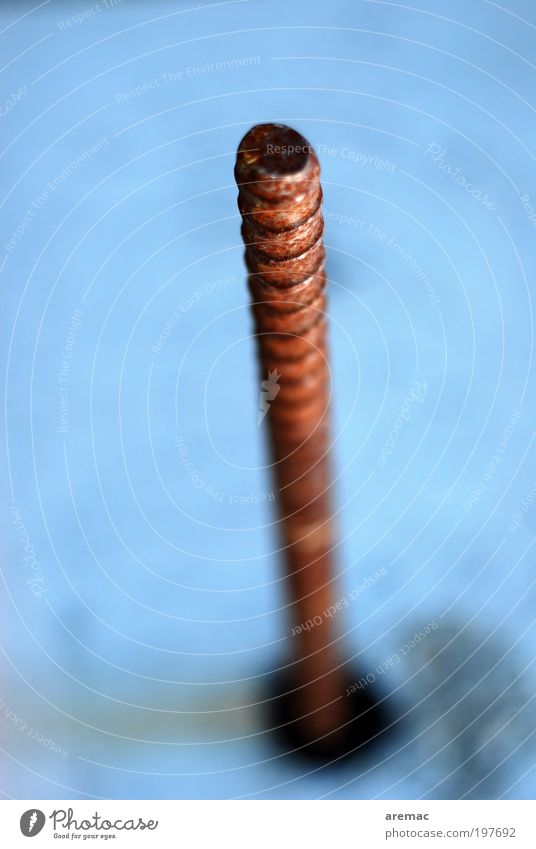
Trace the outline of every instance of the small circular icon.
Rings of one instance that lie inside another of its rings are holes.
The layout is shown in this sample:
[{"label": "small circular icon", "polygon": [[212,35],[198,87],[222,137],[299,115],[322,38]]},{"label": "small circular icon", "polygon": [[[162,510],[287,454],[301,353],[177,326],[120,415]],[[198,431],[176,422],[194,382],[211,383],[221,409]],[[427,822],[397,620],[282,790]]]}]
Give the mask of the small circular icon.
[{"label": "small circular icon", "polygon": [[20,819],[20,828],[23,835],[27,837],[32,837],[38,834],[44,827],[46,819],[45,814],[41,811],[37,809],[30,809],[23,813]]}]

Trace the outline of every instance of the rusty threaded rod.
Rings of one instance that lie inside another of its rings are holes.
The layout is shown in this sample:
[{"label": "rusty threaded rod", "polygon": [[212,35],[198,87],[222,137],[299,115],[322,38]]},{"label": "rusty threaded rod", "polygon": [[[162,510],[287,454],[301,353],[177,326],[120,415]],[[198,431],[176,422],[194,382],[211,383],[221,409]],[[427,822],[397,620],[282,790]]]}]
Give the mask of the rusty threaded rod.
[{"label": "rusty threaded rod", "polygon": [[234,174],[239,188],[238,205],[243,219],[242,230],[262,377],[279,382],[267,415],[276,482],[279,494],[280,528],[285,549],[286,569],[294,621],[292,684],[296,689],[295,702],[303,739],[311,742],[336,736],[347,717],[341,659],[336,643],[337,633],[332,617],[323,613],[334,605],[332,548],[335,543],[329,496],[331,478],[328,453],[330,377],[326,345],[326,279],[324,267],[322,200],[319,162],[310,144],[297,132],[281,124],[255,125],[240,142]]}]

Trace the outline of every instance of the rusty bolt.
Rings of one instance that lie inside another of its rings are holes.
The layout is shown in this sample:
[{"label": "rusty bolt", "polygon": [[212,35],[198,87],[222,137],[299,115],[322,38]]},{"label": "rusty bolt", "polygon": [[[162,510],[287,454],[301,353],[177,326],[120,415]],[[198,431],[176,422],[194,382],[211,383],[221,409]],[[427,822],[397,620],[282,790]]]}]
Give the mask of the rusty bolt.
[{"label": "rusty bolt", "polygon": [[272,402],[267,417],[278,495],[281,534],[284,546],[294,636],[292,640],[293,654],[288,686],[293,691],[291,718],[300,728],[294,739],[328,750],[338,735],[344,734],[348,708],[343,696],[344,678],[334,619],[325,613],[335,604],[333,555],[334,535],[330,498],[329,423],[330,376],[326,339],[326,278],[324,266],[322,199],[319,162],[312,147],[298,132],[281,124],[263,124],[252,127],[239,144],[235,170],[244,244],[261,374],[265,380],[271,372],[278,374],[280,390]]}]

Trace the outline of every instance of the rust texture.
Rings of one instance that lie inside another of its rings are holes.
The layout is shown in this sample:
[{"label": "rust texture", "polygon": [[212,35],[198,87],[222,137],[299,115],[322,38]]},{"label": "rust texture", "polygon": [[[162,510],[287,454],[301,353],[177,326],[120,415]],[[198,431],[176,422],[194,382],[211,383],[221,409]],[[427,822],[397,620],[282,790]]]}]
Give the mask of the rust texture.
[{"label": "rust texture", "polygon": [[323,240],[322,196],[319,161],[310,144],[297,132],[281,124],[255,125],[240,142],[234,174],[239,188],[238,205],[243,220],[242,231],[262,380],[277,380],[279,389],[266,414],[265,423],[269,432],[280,515],[279,523],[284,550],[292,639],[291,674],[305,738],[312,740],[339,733],[346,720],[343,677],[335,619],[328,611],[335,605],[333,549],[334,535],[330,498],[329,423],[328,419],[331,384],[326,342],[326,282]]}]

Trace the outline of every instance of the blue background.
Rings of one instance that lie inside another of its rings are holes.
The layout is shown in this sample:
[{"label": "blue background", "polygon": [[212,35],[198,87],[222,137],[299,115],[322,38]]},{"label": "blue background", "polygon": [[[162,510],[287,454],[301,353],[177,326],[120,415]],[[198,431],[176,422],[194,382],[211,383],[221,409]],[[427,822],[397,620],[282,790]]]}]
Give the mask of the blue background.
[{"label": "blue background", "polygon": [[[4,3],[0,15],[2,48],[1,355],[6,417],[1,457],[3,558],[0,693],[1,790],[6,798],[415,798],[482,797],[529,798],[535,793],[534,714],[534,440],[533,295],[536,189],[534,162],[536,10],[531,2],[341,2],[120,3],[52,3]],[[292,623],[281,588],[273,486],[257,411],[259,390],[233,173],[236,145],[253,122],[289,122],[317,147],[322,165],[329,278],[340,598],[346,597],[380,566],[387,572],[342,613],[346,651],[374,670],[431,621],[438,624],[382,681],[408,711],[404,734],[374,760],[328,772],[283,758],[268,744],[259,709],[261,673],[279,665],[289,645]],[[424,388],[401,426],[394,425],[417,381]],[[396,428],[387,461],[378,459]]]}]

